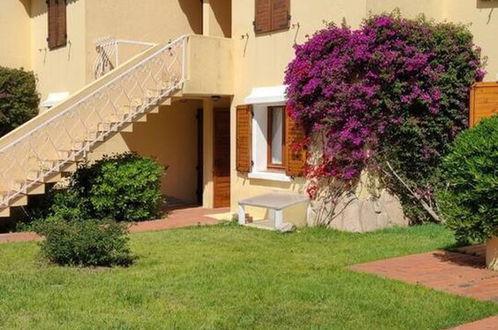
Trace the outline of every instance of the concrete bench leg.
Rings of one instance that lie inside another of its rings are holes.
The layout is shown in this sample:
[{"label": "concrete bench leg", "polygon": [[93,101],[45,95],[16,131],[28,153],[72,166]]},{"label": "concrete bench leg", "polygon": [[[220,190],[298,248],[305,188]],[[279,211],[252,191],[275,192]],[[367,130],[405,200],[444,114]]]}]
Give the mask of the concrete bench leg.
[{"label": "concrete bench leg", "polygon": [[238,209],[238,221],[239,225],[244,225],[246,223],[246,219],[245,206],[239,204]]},{"label": "concrete bench leg", "polygon": [[282,227],[283,221],[283,210],[275,210],[275,217],[274,222],[275,220],[275,228],[277,229]]}]

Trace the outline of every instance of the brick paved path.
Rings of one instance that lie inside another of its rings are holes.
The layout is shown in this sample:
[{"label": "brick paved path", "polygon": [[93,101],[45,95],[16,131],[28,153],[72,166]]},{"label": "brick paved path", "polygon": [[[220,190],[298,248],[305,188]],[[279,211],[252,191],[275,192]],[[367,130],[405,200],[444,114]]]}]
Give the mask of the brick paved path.
[{"label": "brick paved path", "polygon": [[494,330],[498,329],[498,316],[494,316],[485,319],[470,323],[462,325],[452,329],[450,330]]},{"label": "brick paved path", "polygon": [[[349,268],[353,270],[370,273],[380,276],[426,286],[437,290],[474,298],[480,300],[498,302],[498,272],[491,271],[485,268],[484,246],[476,246],[468,248],[458,249],[462,252],[437,251],[388,259],[356,265]],[[485,319],[459,326],[455,330],[493,330],[498,329],[498,315]]]},{"label": "brick paved path", "polygon": [[[199,207],[194,207],[192,208],[172,210],[166,219],[140,222],[130,226],[130,232],[137,232],[161,230],[193,226],[202,225],[211,225],[218,224],[219,221],[207,215],[230,212],[228,208],[214,209],[207,209]],[[22,232],[20,233],[12,233],[0,234],[0,243],[17,242],[40,240],[40,238],[36,233],[30,232]]]},{"label": "brick paved path", "polygon": [[498,303],[498,272],[485,269],[485,262],[483,256],[477,256],[459,253],[444,251],[434,251],[431,252],[383,260],[352,266],[351,269],[375,274],[385,277],[404,281],[410,283],[418,284],[430,287],[434,289],[470,297],[481,300],[486,300],[493,301]]}]

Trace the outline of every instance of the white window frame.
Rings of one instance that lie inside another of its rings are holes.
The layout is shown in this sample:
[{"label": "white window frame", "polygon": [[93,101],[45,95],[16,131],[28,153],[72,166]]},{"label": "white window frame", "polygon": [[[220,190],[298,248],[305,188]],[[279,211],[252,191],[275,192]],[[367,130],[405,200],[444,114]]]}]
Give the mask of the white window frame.
[{"label": "white window frame", "polygon": [[252,157],[253,163],[252,171],[248,174],[248,178],[273,181],[286,182],[292,182],[291,178],[282,171],[268,170],[267,166],[268,150],[268,107],[275,106],[286,106],[286,101],[285,90],[287,86],[275,86],[273,87],[254,88],[251,94],[245,100],[247,104],[252,104],[254,115],[252,121]]}]

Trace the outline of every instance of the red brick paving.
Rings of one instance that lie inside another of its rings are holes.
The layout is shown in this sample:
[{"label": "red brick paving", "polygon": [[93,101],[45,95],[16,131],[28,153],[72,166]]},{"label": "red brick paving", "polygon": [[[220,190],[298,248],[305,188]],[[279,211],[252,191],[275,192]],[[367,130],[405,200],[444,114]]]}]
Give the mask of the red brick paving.
[{"label": "red brick paving", "polygon": [[201,225],[214,225],[219,223],[219,221],[206,215],[217,214],[229,212],[229,208],[209,209],[198,207],[194,207],[192,208],[172,210],[165,219],[140,222],[133,224],[130,228],[130,232],[140,232],[161,230],[194,226]]},{"label": "red brick paving", "polygon": [[485,268],[485,261],[483,256],[478,256],[446,251],[433,251],[431,252],[383,260],[352,266],[353,270],[376,274],[380,276],[426,286],[437,290],[474,298],[480,300],[491,301],[498,302],[498,273]]},{"label": "red brick paving", "polygon": [[18,233],[8,233],[0,234],[0,243],[20,242],[27,241],[31,241],[40,240],[40,238],[36,233],[32,232],[20,232]]},{"label": "red brick paving", "polygon": [[468,254],[480,257],[482,257],[484,261],[486,253],[486,246],[483,244],[479,244],[481,245],[474,245],[463,247],[456,249],[456,252],[462,252],[460,253]]},{"label": "red brick paving", "polygon": [[[211,209],[207,209],[199,207],[191,207],[193,208],[179,209],[170,211],[167,218],[159,220],[146,221],[137,223],[130,226],[130,232],[136,232],[153,231],[169,229],[203,225],[214,225],[219,223],[219,221],[206,215],[224,213],[229,212],[229,208]],[[33,241],[42,239],[34,232],[22,232],[20,233],[12,233],[0,234],[0,243],[16,242]]]},{"label": "red brick paving", "polygon": [[[379,276],[425,286],[441,291],[474,298],[480,300],[498,302],[498,273],[485,268],[485,262],[484,245],[459,249],[460,252],[437,251],[383,260],[351,266],[352,270],[375,274]],[[480,329],[478,330],[498,329],[498,315],[460,326],[453,329],[464,330]]]},{"label": "red brick paving", "polygon": [[474,322],[466,324],[456,327],[450,330],[494,330],[498,329],[498,316],[494,316],[492,317],[491,317]]}]

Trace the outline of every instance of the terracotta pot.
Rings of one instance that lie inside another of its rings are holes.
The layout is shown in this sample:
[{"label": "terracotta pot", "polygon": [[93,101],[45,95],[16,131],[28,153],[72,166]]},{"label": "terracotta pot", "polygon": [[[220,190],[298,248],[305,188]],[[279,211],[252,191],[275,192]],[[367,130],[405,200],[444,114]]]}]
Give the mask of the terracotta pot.
[{"label": "terracotta pot", "polygon": [[498,237],[495,236],[488,240],[488,241],[486,245],[486,264],[489,269],[493,270],[498,271]]}]

